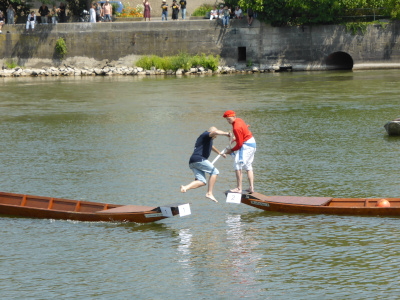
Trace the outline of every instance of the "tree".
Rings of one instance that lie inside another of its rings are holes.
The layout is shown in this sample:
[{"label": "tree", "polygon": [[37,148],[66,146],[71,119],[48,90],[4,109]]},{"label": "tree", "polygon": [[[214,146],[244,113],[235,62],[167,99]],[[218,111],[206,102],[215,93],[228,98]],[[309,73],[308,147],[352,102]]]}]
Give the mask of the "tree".
[{"label": "tree", "polygon": [[3,12],[6,17],[6,12],[10,4],[12,4],[16,12],[16,16],[27,16],[32,8],[33,2],[32,0],[20,1],[22,0],[0,0],[0,10],[3,11]]}]

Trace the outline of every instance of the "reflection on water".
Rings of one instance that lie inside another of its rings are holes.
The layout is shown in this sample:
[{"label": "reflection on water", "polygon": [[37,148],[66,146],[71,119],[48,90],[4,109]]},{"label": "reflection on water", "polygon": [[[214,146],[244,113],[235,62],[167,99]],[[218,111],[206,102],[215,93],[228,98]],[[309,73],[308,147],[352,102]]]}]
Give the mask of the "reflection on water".
[{"label": "reflection on water", "polygon": [[183,276],[185,286],[193,286],[194,273],[193,272],[193,266],[191,265],[192,259],[191,251],[192,239],[192,234],[190,233],[190,229],[180,229],[179,232],[180,243],[178,246],[178,254],[179,256],[178,261],[181,265],[184,273]]},{"label": "reflection on water", "polygon": [[261,257],[258,253],[253,251],[259,244],[256,239],[253,239],[253,232],[245,232],[242,227],[247,226],[242,224],[240,215],[228,215],[226,220],[227,228],[227,240],[230,245],[229,249],[230,253],[229,257],[232,265],[230,275],[238,284],[234,286],[233,293],[240,297],[246,297],[257,298],[260,292],[260,290],[256,288],[257,265],[259,264]]},{"label": "reflection on water", "polygon": [[[179,186],[193,179],[188,164],[194,141],[200,133],[213,125],[224,130],[232,129],[222,117],[224,110],[232,109],[249,124],[258,145],[254,166],[256,190],[264,194],[347,197],[395,197],[400,195],[400,187],[398,178],[400,139],[387,137],[382,125],[399,116],[400,75],[395,70],[366,72],[303,72],[229,76],[167,78],[130,77],[74,78],[38,78],[0,79],[0,163],[3,176],[0,181],[0,191],[113,203],[155,206],[191,202],[192,216],[167,219],[154,224],[130,224],[75,222],[13,218],[0,218],[0,286],[2,299],[73,299],[77,298],[102,299],[230,299],[243,298],[272,299],[350,299],[393,298],[400,293],[397,276],[400,259],[398,236],[399,218],[387,218],[293,215],[263,212],[247,206],[224,204],[223,192],[235,184],[231,158],[217,160],[217,166],[220,171],[214,193],[221,203],[211,203],[204,198],[205,189],[201,188],[181,194]],[[217,138],[214,144],[222,150],[226,145],[226,138]]]}]

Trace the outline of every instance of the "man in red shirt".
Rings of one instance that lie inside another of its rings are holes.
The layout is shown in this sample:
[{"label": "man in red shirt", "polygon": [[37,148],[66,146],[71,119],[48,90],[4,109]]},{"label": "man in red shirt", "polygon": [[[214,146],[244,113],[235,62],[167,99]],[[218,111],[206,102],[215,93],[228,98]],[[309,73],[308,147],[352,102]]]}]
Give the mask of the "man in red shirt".
[{"label": "man in red shirt", "polygon": [[252,163],[254,159],[254,155],[256,151],[256,143],[254,138],[248,128],[248,127],[242,119],[236,117],[235,112],[231,110],[227,110],[223,116],[229,124],[232,124],[233,128],[233,133],[235,137],[236,145],[232,149],[228,149],[227,154],[234,153],[236,150],[235,157],[234,167],[237,181],[237,187],[229,191],[231,192],[242,193],[242,169],[246,170],[247,172],[249,183],[249,188],[246,192],[254,193],[254,176],[253,172]]}]

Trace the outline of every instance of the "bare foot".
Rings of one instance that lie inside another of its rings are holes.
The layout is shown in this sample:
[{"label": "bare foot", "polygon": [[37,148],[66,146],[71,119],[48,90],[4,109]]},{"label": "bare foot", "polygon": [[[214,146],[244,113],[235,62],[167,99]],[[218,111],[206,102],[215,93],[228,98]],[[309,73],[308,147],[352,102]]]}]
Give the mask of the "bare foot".
[{"label": "bare foot", "polygon": [[218,203],[218,202],[212,194],[208,194],[207,192],[206,197],[207,198],[217,203]]},{"label": "bare foot", "polygon": [[237,193],[241,193],[241,189],[237,188],[231,190],[228,192]]},{"label": "bare foot", "polygon": [[184,193],[187,191],[183,185],[181,185],[181,192]]},{"label": "bare foot", "polygon": [[252,193],[254,192],[254,189],[252,188],[247,188],[249,189],[245,190],[245,192]]}]

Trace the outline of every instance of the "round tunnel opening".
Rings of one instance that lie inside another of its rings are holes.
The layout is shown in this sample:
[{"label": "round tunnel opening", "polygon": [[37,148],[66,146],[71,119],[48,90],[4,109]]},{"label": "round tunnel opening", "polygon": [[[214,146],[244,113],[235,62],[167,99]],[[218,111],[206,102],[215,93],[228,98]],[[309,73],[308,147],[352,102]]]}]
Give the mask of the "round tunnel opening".
[{"label": "round tunnel opening", "polygon": [[330,70],[352,70],[353,66],[353,61],[352,57],[348,54],[344,52],[334,52],[327,57],[326,62],[327,68]]}]

